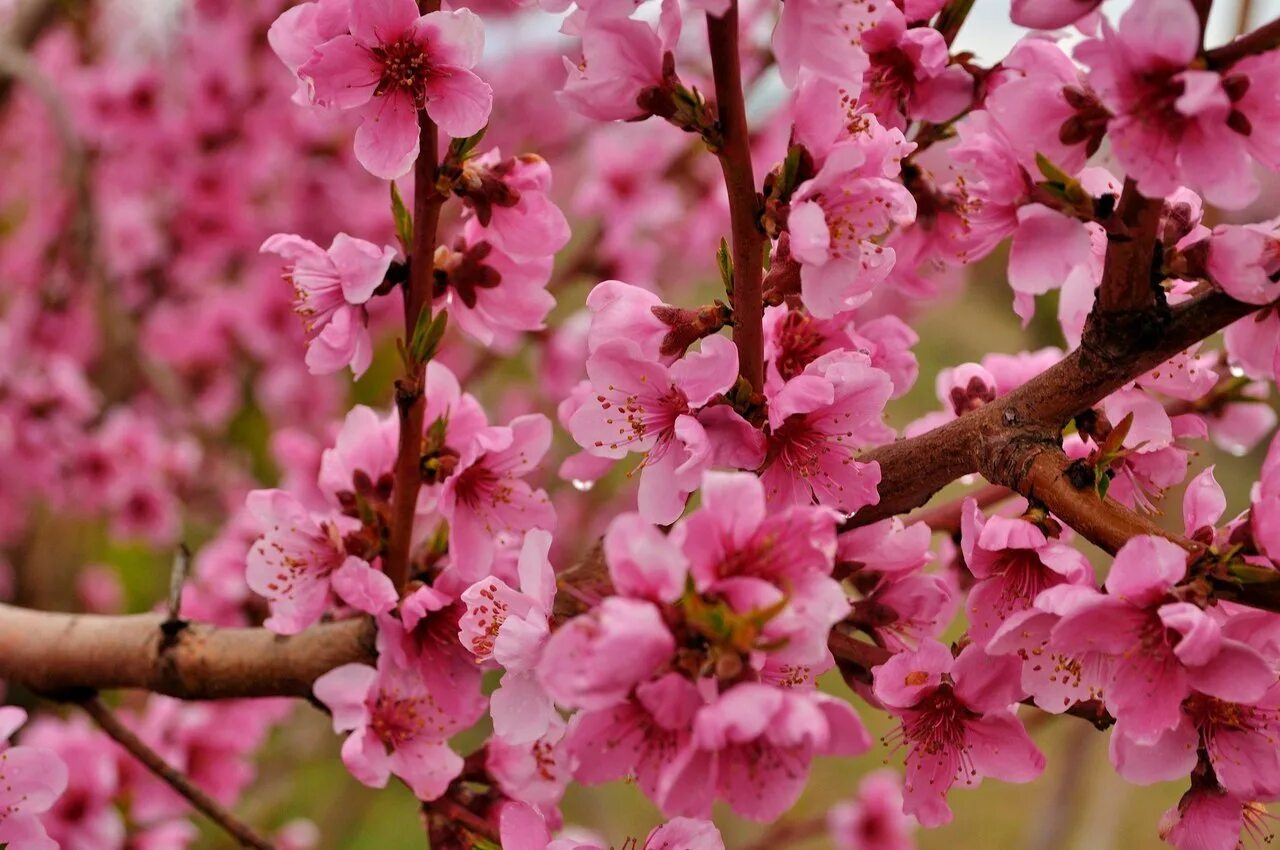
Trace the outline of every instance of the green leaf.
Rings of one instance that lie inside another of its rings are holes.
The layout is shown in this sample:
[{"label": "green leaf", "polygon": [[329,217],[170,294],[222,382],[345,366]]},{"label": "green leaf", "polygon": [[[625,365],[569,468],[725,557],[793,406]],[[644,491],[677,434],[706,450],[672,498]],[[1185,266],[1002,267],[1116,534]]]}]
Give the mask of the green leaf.
[{"label": "green leaf", "polygon": [[788,149],[783,165],[779,190],[780,197],[788,199],[795,188],[800,165],[800,161],[803,149],[798,145],[792,145]]},{"label": "green leaf", "polygon": [[1065,187],[1074,182],[1074,178],[1063,171],[1044,155],[1037,152],[1035,159],[1037,166],[1044,177],[1048,180],[1061,185]]},{"label": "green leaf", "polygon": [[727,294],[732,301],[734,288],[733,279],[733,264],[728,241],[722,237],[717,254],[717,263],[722,281]]},{"label": "green leaf", "polygon": [[395,182],[390,181],[390,190],[392,210],[396,232],[404,252],[407,256],[411,250],[413,235],[413,224],[412,215],[406,206]]},{"label": "green leaf", "polygon": [[1111,483],[1113,476],[1109,470],[1097,476],[1097,480],[1096,487],[1098,495],[1100,499],[1105,499]]},{"label": "green leaf", "polygon": [[462,139],[456,139],[451,142],[448,159],[455,164],[460,164],[472,156],[475,150],[487,132],[488,124],[473,135]]},{"label": "green leaf", "polygon": [[432,317],[429,310],[424,309],[419,315],[408,353],[415,363],[423,364],[430,361],[434,356],[445,333],[447,326],[447,309]]}]

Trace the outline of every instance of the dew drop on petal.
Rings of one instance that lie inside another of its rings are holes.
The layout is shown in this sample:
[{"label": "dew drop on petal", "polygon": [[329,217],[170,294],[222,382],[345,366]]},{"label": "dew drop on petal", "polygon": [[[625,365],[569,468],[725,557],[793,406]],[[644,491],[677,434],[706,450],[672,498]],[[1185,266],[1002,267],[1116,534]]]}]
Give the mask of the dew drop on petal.
[{"label": "dew drop on petal", "polygon": [[573,487],[580,492],[589,492],[594,486],[594,481],[579,479],[573,479],[571,482]]}]

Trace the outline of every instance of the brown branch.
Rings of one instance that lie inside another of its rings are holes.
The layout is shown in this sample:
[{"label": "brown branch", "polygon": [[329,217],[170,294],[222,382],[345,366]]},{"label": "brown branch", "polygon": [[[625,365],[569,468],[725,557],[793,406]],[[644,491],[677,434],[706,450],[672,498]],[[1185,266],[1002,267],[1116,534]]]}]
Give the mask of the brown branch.
[{"label": "brown branch", "polygon": [[1210,68],[1223,69],[1248,56],[1264,53],[1280,47],[1280,17],[1247,34],[1237,38],[1225,45],[1205,52],[1205,59]]},{"label": "brown branch", "polygon": [[1151,277],[1152,256],[1163,202],[1160,198],[1149,199],[1139,194],[1134,179],[1126,178],[1115,216],[1123,228],[1125,238],[1113,237],[1106,253],[1104,268],[1097,301],[1097,309],[1104,313],[1118,313],[1149,310],[1156,305],[1156,293]]},{"label": "brown branch", "polygon": [[1170,309],[1167,319],[1157,320],[1137,314],[1099,315],[1087,325],[1082,345],[1056,364],[1008,394],[979,409],[921,435],[878,447],[863,454],[859,460],[878,462],[881,470],[880,503],[863,509],[848,524],[859,527],[921,506],[945,485],[965,475],[980,472],[995,484],[1013,479],[1019,470],[1004,468],[1025,460],[1028,444],[1051,445],[1058,443],[1062,427],[1072,418],[1181,351],[1260,308],[1212,291]]},{"label": "brown branch", "polygon": [[80,702],[85,711],[105,733],[132,755],[135,759],[172,788],[233,838],[240,846],[264,850],[273,850],[273,845],[228,811],[195,784],[184,774],[165,761],[120,720],[98,697],[94,696]]},{"label": "brown branch", "polygon": [[980,509],[990,507],[1015,495],[1013,491],[1006,487],[994,484],[988,484],[947,502],[920,511],[906,518],[905,522],[909,524],[923,522],[934,532],[952,534],[959,534],[964,503],[972,497]]},{"label": "brown branch", "polygon": [[353,662],[371,662],[375,657],[373,622],[363,618],[316,626],[292,637],[280,637],[262,628],[219,628],[191,623],[167,639],[161,627],[167,616],[160,614],[121,616],[77,615],[34,611],[0,604],[0,678],[50,696],[74,696],[76,691],[139,688],[183,699],[210,699],[278,696],[309,697],[314,680],[334,667]]},{"label": "brown branch", "polygon": [[422,482],[421,469],[422,445],[426,405],[425,366],[412,352],[414,336],[425,311],[428,318],[434,279],[434,258],[441,207],[445,199],[436,188],[439,159],[437,127],[423,110],[420,114],[420,149],[414,170],[414,216],[408,287],[404,296],[405,357],[406,374],[396,381],[395,394],[400,426],[392,492],[392,521],[383,568],[397,590],[402,590],[409,579],[413,523]]},{"label": "brown branch", "polygon": [[753,172],[741,74],[738,35],[739,26],[737,0],[733,1],[723,17],[707,16],[708,35],[720,132],[722,139],[718,154],[724,176],[730,211],[733,267],[733,285],[732,302],[734,317],[733,339],[738,351],[740,372],[756,392],[764,392],[763,294],[762,290],[764,234],[759,224],[760,203]]},{"label": "brown branch", "polygon": [[1080,488],[1071,480],[1073,463],[1058,447],[1038,447],[1013,466],[1020,467],[1020,474],[1014,479],[1002,482],[1031,500],[1045,506],[1052,513],[1088,540],[1112,555],[1129,540],[1139,535],[1153,535],[1165,537],[1194,553],[1203,551],[1203,545],[1169,532],[1148,518],[1108,498],[1100,498],[1091,481]]}]

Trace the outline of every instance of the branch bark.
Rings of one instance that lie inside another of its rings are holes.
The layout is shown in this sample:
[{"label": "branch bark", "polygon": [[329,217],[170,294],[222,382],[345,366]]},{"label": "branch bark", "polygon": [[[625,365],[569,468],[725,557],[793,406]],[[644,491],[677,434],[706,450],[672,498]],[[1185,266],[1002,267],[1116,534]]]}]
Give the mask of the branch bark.
[{"label": "branch bark", "polygon": [[921,506],[945,485],[967,474],[982,472],[993,484],[1018,479],[1024,471],[1012,467],[1028,459],[1027,446],[1058,444],[1062,427],[1075,416],[1184,349],[1259,309],[1214,290],[1170,309],[1167,319],[1156,320],[1141,314],[1100,314],[1088,323],[1081,346],[1053,366],[1010,393],[977,410],[919,436],[887,444],[864,453],[860,460],[878,462],[881,470],[880,502],[858,512],[847,527],[859,527]]},{"label": "branch bark", "polygon": [[733,339],[738,351],[740,373],[758,394],[764,390],[763,285],[763,264],[764,234],[759,224],[759,200],[753,171],[741,73],[738,35],[739,23],[737,0],[733,0],[728,11],[722,17],[706,16],[719,126],[723,138],[718,154],[725,180],[731,219],[733,274],[732,302],[734,318]]},{"label": "branch bark", "polygon": [[1097,310],[1103,313],[1118,313],[1149,310],[1156,306],[1156,292],[1151,276],[1152,259],[1158,225],[1163,206],[1162,198],[1150,199],[1140,195],[1133,178],[1126,178],[1115,216],[1124,228],[1125,235],[1122,239],[1114,235],[1106,253],[1103,275],[1098,293]]},{"label": "branch bark", "polygon": [[273,845],[225,809],[181,772],[166,762],[119,719],[98,697],[94,696],[81,702],[85,711],[107,735],[113,739],[140,763],[172,788],[233,838],[240,846],[263,850],[273,850]]},{"label": "branch bark", "polygon": [[1205,58],[1209,66],[1214,69],[1223,69],[1248,56],[1264,53],[1280,46],[1280,17],[1220,47],[1205,52]]},{"label": "branch bark", "polygon": [[[400,427],[392,493],[392,521],[383,567],[398,592],[402,591],[409,578],[413,524],[421,483],[422,439],[426,409],[425,364],[411,359],[412,355],[406,354],[406,374],[396,381],[395,395]],[[408,287],[404,296],[405,348],[411,351],[413,338],[425,311],[429,315],[433,285],[434,259],[440,213],[444,198],[436,189],[439,160],[437,127],[423,110],[420,114],[420,149],[414,171],[414,216]]]},{"label": "branch bark", "polygon": [[75,698],[76,692],[128,688],[143,689],[183,699],[197,700],[273,696],[309,697],[314,680],[334,667],[353,662],[371,662],[375,657],[375,630],[371,620],[355,619],[317,626],[291,637],[278,636],[262,628],[219,628],[191,623],[168,639],[162,629],[165,614],[121,616],[77,615],[34,611],[0,604],[0,678],[44,695]]}]

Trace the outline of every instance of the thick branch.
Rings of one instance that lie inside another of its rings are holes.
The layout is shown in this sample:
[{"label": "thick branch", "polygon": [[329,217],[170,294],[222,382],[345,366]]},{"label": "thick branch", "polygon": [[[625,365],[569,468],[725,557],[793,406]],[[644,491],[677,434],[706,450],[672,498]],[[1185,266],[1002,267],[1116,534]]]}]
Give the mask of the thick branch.
[{"label": "thick branch", "polygon": [[1201,545],[1169,532],[1146,517],[1127,508],[1114,500],[1100,497],[1091,483],[1076,487],[1069,472],[1073,462],[1057,447],[1040,447],[1032,450],[1032,454],[1016,465],[1024,471],[1015,479],[1001,482],[1035,502],[1042,504],[1054,515],[1095,545],[1112,554],[1135,536],[1154,535],[1165,537],[1194,552],[1203,550]]},{"label": "thick branch", "polygon": [[1156,305],[1156,294],[1151,278],[1151,268],[1158,224],[1163,206],[1162,199],[1149,199],[1139,194],[1133,178],[1126,178],[1116,215],[1125,231],[1125,237],[1114,237],[1106,253],[1104,269],[1097,300],[1097,309],[1104,313],[1118,313],[1148,310]]},{"label": "thick branch", "polygon": [[[1015,459],[1027,457],[1018,443],[1054,444],[1067,421],[1183,350],[1260,308],[1214,291],[1172,308],[1167,319],[1157,322],[1129,312],[1119,316],[1101,315],[1088,325],[1082,345],[1053,366],[1010,393],[977,410],[919,436],[878,447],[865,453],[860,460],[878,462],[881,470],[880,503],[861,510],[850,522],[855,528],[919,507],[945,485],[967,474],[990,471]],[[1010,480],[1017,470],[1003,470],[987,476],[994,484]]]},{"label": "thick branch", "polygon": [[1248,56],[1267,52],[1280,46],[1280,17],[1233,41],[1223,46],[1206,52],[1205,58],[1210,68],[1219,69],[1227,67]]},{"label": "thick branch", "polygon": [[309,697],[314,679],[345,662],[370,662],[375,656],[373,622],[361,618],[317,626],[291,637],[281,637],[261,628],[219,628],[192,623],[167,640],[161,627],[166,618],[159,614],[124,616],[75,615],[34,611],[0,604],[0,678],[46,695],[74,696],[74,692],[129,688],[143,689],[183,699],[209,699],[280,696]]},{"label": "thick branch", "polygon": [[102,730],[150,771],[167,784],[227,833],[241,846],[264,850],[272,850],[273,845],[259,835],[250,827],[238,819],[197,786],[185,775],[166,762],[131,730],[121,722],[99,698],[95,696],[82,701],[83,708]]},{"label": "thick branch", "polygon": [[[383,567],[397,590],[402,590],[409,578],[411,540],[415,512],[421,484],[422,437],[425,423],[425,364],[411,359],[414,355],[406,355],[407,374],[396,382],[396,399],[400,428],[392,494],[392,522]],[[438,148],[438,130],[424,111],[420,115],[420,149],[414,172],[414,225],[410,264],[410,277],[404,297],[405,348],[411,351],[415,332],[426,310],[429,315],[434,275],[434,258],[440,214],[444,198],[437,190]]]},{"label": "thick branch", "polygon": [[723,140],[718,153],[725,180],[731,219],[733,286],[732,302],[734,319],[733,338],[738,351],[740,372],[756,392],[764,392],[763,296],[762,291],[764,234],[758,223],[759,203],[751,160],[750,143],[741,75],[738,35],[739,26],[737,0],[733,1],[724,17],[706,16],[719,124]]}]

